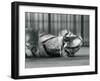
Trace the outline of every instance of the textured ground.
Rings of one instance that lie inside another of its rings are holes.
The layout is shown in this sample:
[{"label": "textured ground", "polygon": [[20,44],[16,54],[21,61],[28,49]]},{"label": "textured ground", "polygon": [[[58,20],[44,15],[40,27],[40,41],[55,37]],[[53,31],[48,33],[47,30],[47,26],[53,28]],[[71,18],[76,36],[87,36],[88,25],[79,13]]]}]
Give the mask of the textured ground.
[{"label": "textured ground", "polygon": [[89,65],[89,48],[87,47],[83,47],[76,53],[75,57],[60,57],[46,58],[27,58],[25,61],[25,68],[36,68],[39,67],[37,68],[42,67],[55,67],[59,66],[57,67],[64,66],[76,66],[85,65]]}]

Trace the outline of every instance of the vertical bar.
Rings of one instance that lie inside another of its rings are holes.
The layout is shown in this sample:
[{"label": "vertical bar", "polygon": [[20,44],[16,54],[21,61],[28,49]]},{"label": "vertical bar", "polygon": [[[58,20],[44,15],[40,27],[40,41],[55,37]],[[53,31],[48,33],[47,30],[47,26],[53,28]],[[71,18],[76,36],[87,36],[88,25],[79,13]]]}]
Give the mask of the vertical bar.
[{"label": "vertical bar", "polygon": [[52,14],[48,13],[48,33],[51,33],[51,15]]},{"label": "vertical bar", "polygon": [[69,32],[68,21],[68,14],[66,14],[66,28]]},{"label": "vertical bar", "polygon": [[67,17],[67,19],[68,31],[70,31],[70,14],[68,14]]},{"label": "vertical bar", "polygon": [[83,39],[83,47],[84,45],[84,17],[85,16],[81,15],[81,35]]},{"label": "vertical bar", "polygon": [[57,14],[54,14],[54,27],[53,25],[54,29],[54,35],[57,35]]},{"label": "vertical bar", "polygon": [[44,13],[42,13],[42,23],[43,27],[42,25],[43,29],[43,32],[45,32],[44,29],[45,31],[44,26]]},{"label": "vertical bar", "polygon": [[71,15],[69,13],[69,20],[68,18],[69,25],[69,29],[71,32]]},{"label": "vertical bar", "polygon": [[60,24],[61,22],[60,28],[60,32],[62,29],[62,14],[60,14]]},{"label": "vertical bar", "polygon": [[74,25],[73,29],[73,33],[76,34],[77,34],[76,22],[76,15],[73,15],[73,25]]},{"label": "vertical bar", "polygon": [[51,14],[51,34],[54,34],[54,18],[55,20],[54,16],[55,18],[54,14]]},{"label": "vertical bar", "polygon": [[27,22],[28,23],[27,28],[30,28],[30,14],[31,13],[27,12],[27,19],[28,17]]},{"label": "vertical bar", "polygon": [[28,15],[26,11],[25,13],[25,28],[29,27],[28,26]]},{"label": "vertical bar", "polygon": [[78,34],[79,35],[81,36],[81,27],[82,29],[81,24],[81,15],[77,15],[77,22]]},{"label": "vertical bar", "polygon": [[39,13],[39,32],[42,33],[43,33],[43,28],[42,17],[42,13]]}]

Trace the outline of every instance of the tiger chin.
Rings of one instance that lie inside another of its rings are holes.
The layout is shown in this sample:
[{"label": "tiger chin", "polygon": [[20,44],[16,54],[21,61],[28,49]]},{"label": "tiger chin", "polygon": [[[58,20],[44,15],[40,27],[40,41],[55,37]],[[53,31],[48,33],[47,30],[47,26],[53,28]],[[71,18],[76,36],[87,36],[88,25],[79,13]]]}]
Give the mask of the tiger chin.
[{"label": "tiger chin", "polygon": [[[80,36],[75,35],[71,32],[66,30],[61,30],[63,31],[59,32],[57,36],[50,34],[42,33],[38,34],[38,43],[37,47],[33,47],[35,46],[33,45],[29,42],[26,41],[26,46],[25,44],[26,48],[25,46],[26,51],[25,52],[27,57],[71,57],[75,56],[75,53],[81,48],[82,44],[82,37]],[[29,40],[27,41],[32,40],[30,39],[34,37],[30,37],[31,36],[33,35],[29,35],[29,36],[29,38],[27,37],[25,37]],[[30,48],[27,47],[29,46]],[[32,34],[31,32],[30,34]]]}]

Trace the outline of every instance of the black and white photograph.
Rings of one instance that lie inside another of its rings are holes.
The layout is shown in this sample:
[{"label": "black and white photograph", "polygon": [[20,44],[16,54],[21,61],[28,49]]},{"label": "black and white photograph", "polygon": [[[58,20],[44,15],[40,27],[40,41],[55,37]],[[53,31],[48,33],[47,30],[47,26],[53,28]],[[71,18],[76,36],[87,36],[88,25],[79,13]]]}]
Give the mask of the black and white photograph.
[{"label": "black and white photograph", "polygon": [[93,74],[97,74],[97,8],[96,6],[72,5],[57,4],[41,3],[21,2],[12,2],[12,44],[11,65],[11,77],[15,79],[36,78],[48,77],[65,76],[80,75]]},{"label": "black and white photograph", "polygon": [[89,48],[89,30],[90,26],[89,24],[90,18],[89,20],[89,15],[85,15],[69,14],[50,13],[39,13],[29,12],[25,12],[25,55],[26,53],[25,62],[25,68],[29,68],[44,67],[52,67],[69,66],[74,66],[89,65],[89,55],[90,57]]}]

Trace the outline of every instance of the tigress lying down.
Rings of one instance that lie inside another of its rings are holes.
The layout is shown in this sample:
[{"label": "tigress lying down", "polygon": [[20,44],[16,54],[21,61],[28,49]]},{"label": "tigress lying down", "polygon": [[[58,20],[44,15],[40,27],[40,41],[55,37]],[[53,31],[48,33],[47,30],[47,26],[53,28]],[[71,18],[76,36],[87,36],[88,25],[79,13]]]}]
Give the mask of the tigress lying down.
[{"label": "tigress lying down", "polygon": [[[82,45],[82,40],[81,36],[74,35],[74,34],[69,31],[65,30],[62,30],[62,31],[58,33],[58,36],[50,35],[52,34],[47,34],[43,33],[39,34],[38,45],[37,47],[33,47],[35,46],[26,41],[26,47],[25,47],[26,49],[25,54],[26,52],[26,57],[31,57],[29,56],[34,57],[53,57],[64,56],[62,57],[70,56],[68,57],[74,56],[77,51],[79,50]],[[31,37],[28,37],[28,39],[29,41]]]}]

